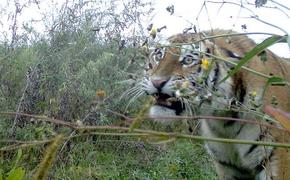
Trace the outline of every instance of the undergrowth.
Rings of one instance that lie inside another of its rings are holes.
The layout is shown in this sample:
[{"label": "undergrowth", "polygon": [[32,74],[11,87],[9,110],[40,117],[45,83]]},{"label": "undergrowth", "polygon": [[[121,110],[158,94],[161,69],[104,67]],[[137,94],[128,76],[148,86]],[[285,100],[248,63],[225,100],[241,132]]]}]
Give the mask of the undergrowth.
[{"label": "undergrowth", "polygon": [[[211,159],[209,158],[201,144],[187,140],[180,140],[165,144],[154,144],[146,143],[135,138],[112,137],[92,135],[87,137],[80,137],[68,142],[65,146],[61,144],[48,176],[49,179],[216,179],[216,175],[212,165]],[[2,154],[1,167],[2,175],[8,175],[10,171],[16,167],[22,167],[25,171],[25,179],[32,179],[34,176],[43,158],[43,154],[48,147],[49,146],[43,145]],[[50,127],[47,123],[45,126],[28,126],[24,129],[18,131],[20,136],[23,135],[23,139],[38,139],[40,134],[44,135],[39,139],[44,139],[48,138],[54,134]],[[38,129],[41,127],[45,128],[41,131]],[[31,137],[24,136],[26,133]],[[65,130],[61,132],[67,133]]]}]

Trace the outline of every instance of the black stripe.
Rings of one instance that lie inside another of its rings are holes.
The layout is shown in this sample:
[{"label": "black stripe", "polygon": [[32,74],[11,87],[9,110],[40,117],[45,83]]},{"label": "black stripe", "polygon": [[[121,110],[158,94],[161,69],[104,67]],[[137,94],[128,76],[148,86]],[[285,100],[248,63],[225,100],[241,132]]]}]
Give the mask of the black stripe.
[{"label": "black stripe", "polygon": [[[255,167],[256,172],[258,173],[264,170],[266,166],[266,162],[271,161],[272,156],[274,155],[273,150],[272,150],[269,156],[264,158],[261,162],[260,164]],[[271,177],[270,177],[271,179],[273,178]]]},{"label": "black stripe", "polygon": [[240,176],[233,176],[233,179],[239,180],[246,179],[253,179],[255,176],[257,174],[264,170],[266,162],[267,162],[271,159],[274,154],[273,151],[268,155],[270,156],[265,157],[255,168],[251,169],[247,169],[243,167],[240,167],[234,164],[228,162],[220,161],[216,161],[223,166],[224,166],[233,170],[240,173],[242,175]]},{"label": "black stripe", "polygon": [[220,163],[221,165],[231,169],[240,173],[240,174],[244,174],[245,175],[250,174],[250,170],[246,169],[247,168],[240,167],[236,165],[229,162],[219,161],[218,160],[219,165]]},{"label": "black stripe", "polygon": [[205,86],[208,87],[208,78],[209,80],[208,76],[203,78],[205,83]]},{"label": "black stripe", "polygon": [[248,151],[247,151],[245,155],[248,155],[254,151],[258,146],[259,145],[254,144],[252,145],[251,146]]},{"label": "black stripe", "polygon": [[218,63],[217,62],[214,70],[214,76],[212,80],[210,81],[213,83],[212,90],[216,90],[216,85],[219,77],[220,71]]},{"label": "black stripe", "polygon": [[184,108],[184,107],[180,101],[176,101],[178,102],[173,102],[172,105],[173,108],[175,109],[176,115],[179,115],[183,112]]},{"label": "black stripe", "polygon": [[238,136],[243,128],[244,126],[245,125],[240,125],[240,127],[238,131],[236,132],[236,136]]},{"label": "black stripe", "polygon": [[[227,127],[232,126],[238,122],[238,121],[233,120],[229,120],[224,123],[224,127]],[[234,118],[238,118],[239,116],[238,117],[239,113],[240,112],[232,111],[231,112],[231,117]]]},{"label": "black stripe", "polygon": [[196,82],[195,81],[191,81],[192,86],[196,86]]},{"label": "black stripe", "polygon": [[[238,101],[238,102],[235,101],[231,102],[230,106],[236,106],[236,104],[241,103],[241,105],[244,101],[246,94],[246,90],[243,84],[243,82],[241,78],[237,79],[237,77],[234,77],[234,82],[236,82],[235,87],[234,85],[233,90],[235,93],[235,97],[237,97]],[[224,125],[224,127],[228,127],[233,125],[238,122],[236,121],[227,121]],[[239,118],[239,112],[233,111],[232,112],[231,117],[235,118]]]},{"label": "black stripe", "polygon": [[224,125],[225,128],[233,125],[238,121],[231,120],[229,120],[225,122]]},{"label": "black stripe", "polygon": [[206,57],[210,57],[211,56],[207,54],[211,54],[211,52],[209,48],[206,48],[206,54],[207,52]]},{"label": "black stripe", "polygon": [[197,70],[197,73],[200,73],[202,69],[200,65]]},{"label": "black stripe", "polygon": [[265,166],[264,167],[264,162],[260,164],[255,167],[256,172],[258,173],[264,170]]},{"label": "black stripe", "polygon": [[234,52],[231,51],[227,49],[225,51],[228,56],[234,58],[238,59],[238,60],[242,59],[242,57],[235,55]]},{"label": "black stripe", "polygon": [[[251,145],[247,152],[246,152],[244,156],[247,156],[255,150],[258,146],[259,145],[254,144],[252,145]],[[264,137],[265,139],[265,135],[263,135],[267,132],[260,132],[260,136],[259,134],[258,138],[255,139],[255,141],[261,141]]]}]

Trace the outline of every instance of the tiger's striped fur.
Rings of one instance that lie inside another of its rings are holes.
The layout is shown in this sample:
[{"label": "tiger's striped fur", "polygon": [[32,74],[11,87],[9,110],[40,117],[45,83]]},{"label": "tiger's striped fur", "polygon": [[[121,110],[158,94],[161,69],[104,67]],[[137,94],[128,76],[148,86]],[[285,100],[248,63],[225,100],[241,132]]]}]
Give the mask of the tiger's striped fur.
[{"label": "tiger's striped fur", "polygon": [[[290,112],[290,88],[283,86],[269,86],[262,99],[263,88],[268,80],[245,70],[241,70],[221,84],[218,83],[227,73],[233,66],[231,63],[210,58],[210,55],[217,56],[229,61],[236,63],[248,52],[257,45],[245,35],[223,37],[201,40],[207,37],[225,34],[231,34],[231,31],[218,30],[192,34],[178,34],[168,38],[171,45],[161,48],[156,48],[149,58],[149,67],[142,83],[143,89],[148,95],[152,95],[156,97],[156,104],[151,107],[150,111],[150,115],[180,115],[188,112],[188,103],[200,109],[201,115],[222,116],[246,119],[250,120],[263,119],[252,109],[260,109],[259,104],[268,105],[274,100],[278,102],[277,107],[287,112]],[[235,179],[290,179],[290,149],[276,148],[252,145],[228,144],[209,142],[205,143],[208,153],[213,157],[219,178],[228,180]],[[290,142],[290,137],[288,133],[251,124],[243,124],[235,121],[205,120],[201,120],[201,132],[202,136],[276,142]],[[266,49],[267,62],[260,61],[260,57],[256,56],[245,66],[263,74],[283,77],[286,81],[290,82],[290,62],[279,57],[270,51]],[[202,68],[202,57],[210,59],[210,69]],[[184,85],[189,91],[189,95],[182,97],[178,88]],[[174,96],[175,100],[168,101]],[[198,43],[193,43],[198,41],[203,40]]]}]

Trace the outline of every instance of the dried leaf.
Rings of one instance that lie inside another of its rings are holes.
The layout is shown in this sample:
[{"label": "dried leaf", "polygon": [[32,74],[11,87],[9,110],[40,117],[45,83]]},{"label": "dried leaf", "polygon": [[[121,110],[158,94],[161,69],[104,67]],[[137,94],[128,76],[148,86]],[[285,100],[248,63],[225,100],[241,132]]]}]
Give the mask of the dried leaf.
[{"label": "dried leaf", "polygon": [[256,0],[255,3],[255,5],[257,8],[261,7],[267,3],[267,0]]},{"label": "dried leaf", "polygon": [[175,14],[174,13],[174,5],[173,5],[166,7],[166,9],[170,14],[171,15]]}]

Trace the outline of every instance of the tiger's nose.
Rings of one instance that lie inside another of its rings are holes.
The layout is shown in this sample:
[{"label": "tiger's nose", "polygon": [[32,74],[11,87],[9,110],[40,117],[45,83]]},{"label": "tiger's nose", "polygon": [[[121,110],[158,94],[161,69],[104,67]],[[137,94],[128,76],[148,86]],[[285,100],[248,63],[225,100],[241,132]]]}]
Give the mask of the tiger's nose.
[{"label": "tiger's nose", "polygon": [[154,87],[158,89],[160,92],[161,90],[165,85],[168,81],[168,79],[152,79],[151,81]]}]

